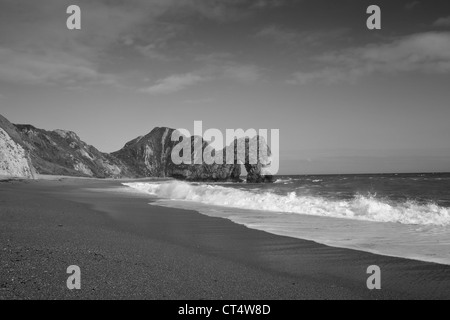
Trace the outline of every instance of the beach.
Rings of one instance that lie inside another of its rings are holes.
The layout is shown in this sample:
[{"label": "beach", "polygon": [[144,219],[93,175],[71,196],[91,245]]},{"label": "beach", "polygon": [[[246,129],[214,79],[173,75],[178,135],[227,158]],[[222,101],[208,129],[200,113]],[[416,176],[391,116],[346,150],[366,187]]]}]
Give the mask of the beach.
[{"label": "beach", "polygon": [[[192,211],[149,205],[150,199],[147,195],[128,191],[119,180],[76,179],[59,177],[45,180],[12,180],[0,182],[0,299],[247,299],[450,299],[450,266],[379,255],[353,250],[329,247],[310,241],[275,235],[243,226],[222,218],[211,217]],[[67,290],[67,268],[75,264],[81,268],[81,290]],[[382,290],[368,290],[366,283],[368,278],[367,267],[377,265],[381,270]]]}]

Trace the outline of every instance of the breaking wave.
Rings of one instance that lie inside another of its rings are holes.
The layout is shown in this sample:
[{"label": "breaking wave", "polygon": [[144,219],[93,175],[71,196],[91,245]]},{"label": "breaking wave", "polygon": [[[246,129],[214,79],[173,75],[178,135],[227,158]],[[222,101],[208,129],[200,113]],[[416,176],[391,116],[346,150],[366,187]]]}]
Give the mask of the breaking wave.
[{"label": "breaking wave", "polygon": [[450,225],[450,210],[432,203],[428,204],[420,204],[414,201],[392,202],[370,196],[356,195],[352,200],[337,200],[316,196],[298,194],[294,191],[286,195],[281,195],[266,191],[244,190],[214,185],[199,185],[176,181],[157,183],[124,183],[124,185],[160,198],[189,201],[210,205],[222,206],[242,209],[268,211],[282,213],[299,214],[379,222],[387,222],[414,225],[429,225],[446,226]]},{"label": "breaking wave", "polygon": [[293,179],[292,178],[289,178],[285,179],[278,179],[273,183],[278,184],[288,184],[293,182]]}]

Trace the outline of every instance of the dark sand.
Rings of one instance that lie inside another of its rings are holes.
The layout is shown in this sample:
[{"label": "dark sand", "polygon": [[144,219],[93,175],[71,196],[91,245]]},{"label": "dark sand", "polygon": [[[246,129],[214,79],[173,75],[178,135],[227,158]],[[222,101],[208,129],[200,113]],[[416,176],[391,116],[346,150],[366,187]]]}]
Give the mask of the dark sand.
[{"label": "dark sand", "polygon": [[[0,299],[266,299],[450,299],[450,266],[382,256],[352,250],[333,248],[307,241],[278,236],[240,226],[224,219],[208,217],[195,212],[148,205],[149,197],[104,190],[122,187],[119,181],[64,179],[60,181],[18,181],[0,182]],[[382,290],[369,291],[366,286],[366,268],[371,265],[379,265],[382,271]],[[66,268],[71,265],[80,265],[82,289],[71,291],[66,288]]]}]

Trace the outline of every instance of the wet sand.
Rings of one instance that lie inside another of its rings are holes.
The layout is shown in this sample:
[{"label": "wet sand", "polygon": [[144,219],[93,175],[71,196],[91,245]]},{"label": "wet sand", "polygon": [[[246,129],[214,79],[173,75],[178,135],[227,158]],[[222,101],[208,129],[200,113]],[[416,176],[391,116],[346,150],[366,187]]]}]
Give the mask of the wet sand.
[{"label": "wet sand", "polygon": [[[389,257],[351,250],[334,248],[307,241],[274,235],[245,227],[224,219],[205,216],[197,212],[148,205],[151,200],[145,195],[136,194],[120,185],[123,181],[57,178],[52,180],[0,182],[0,299],[280,299],[450,299],[450,266]],[[366,270],[371,264],[381,267],[382,290],[368,290]],[[81,267],[81,290],[68,290],[66,286],[67,275],[66,270],[71,264]]]}]

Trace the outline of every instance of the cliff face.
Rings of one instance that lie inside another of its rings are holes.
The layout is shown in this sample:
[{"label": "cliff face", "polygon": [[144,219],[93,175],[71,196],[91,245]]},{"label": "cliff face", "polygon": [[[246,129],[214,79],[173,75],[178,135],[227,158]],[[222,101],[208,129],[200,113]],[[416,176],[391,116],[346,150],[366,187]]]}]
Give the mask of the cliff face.
[{"label": "cliff face", "polygon": [[108,154],[102,153],[95,148],[85,143],[73,132],[61,130],[49,131],[36,128],[30,125],[14,125],[0,115],[0,175],[7,176],[17,176],[30,178],[36,173],[41,174],[104,178],[115,177],[134,177],[138,176],[131,169],[116,158]]},{"label": "cliff face", "polygon": [[[215,153],[208,142],[199,137],[184,138],[190,146],[190,156],[193,164],[176,164],[172,162],[172,152],[179,142],[172,141],[172,135],[175,130],[168,128],[156,128],[145,136],[139,137],[129,142],[120,150],[111,154],[103,153],[82,141],[74,132],[61,130],[49,131],[36,128],[30,125],[14,125],[0,115],[0,175],[17,176],[31,178],[35,172],[41,174],[105,178],[171,177],[191,181],[240,181],[241,165],[244,165],[248,173],[247,182],[272,182],[271,177],[263,174],[267,159],[248,145],[258,140],[259,136],[251,140],[240,141],[217,152],[223,154],[224,164],[194,164],[195,159],[199,156],[196,152],[201,149],[202,154],[206,150],[215,157]],[[237,151],[247,153],[245,161],[237,162]],[[261,144],[271,154],[265,141]],[[227,163],[227,155],[235,158]],[[250,164],[249,159],[258,160]]]},{"label": "cliff face", "polygon": [[270,183],[274,182],[273,176],[266,170],[271,164],[271,158],[272,154],[270,149],[265,140],[262,136],[257,136],[251,139],[245,139],[245,150],[246,158],[244,166],[245,166],[247,173],[247,182],[252,183]]},{"label": "cliff face", "polygon": [[230,165],[210,165],[204,164],[195,165],[193,159],[197,156],[195,153],[195,145],[198,143],[202,144],[203,151],[209,144],[200,137],[191,137],[191,154],[192,164],[181,164],[177,165],[172,162],[172,152],[178,142],[172,140],[172,135],[175,130],[168,128],[155,128],[146,136],[137,138],[127,143],[124,148],[111,154],[132,168],[139,176],[148,177],[173,177],[179,179],[191,181],[235,181],[239,180],[240,172],[240,166]]},{"label": "cliff face", "polygon": [[[261,149],[267,148],[265,153],[257,148],[260,137],[254,137],[253,139],[239,140],[220,151],[213,151],[208,142],[197,136],[184,138],[190,146],[190,154],[191,164],[175,164],[172,160],[172,153],[179,142],[172,142],[172,135],[175,130],[167,128],[156,128],[146,136],[137,138],[127,143],[124,148],[111,154],[135,170],[139,176],[148,177],[171,177],[191,181],[240,181],[241,165],[244,165],[248,173],[247,182],[257,183],[264,182],[272,182],[272,176],[264,175],[264,169],[268,162],[268,156],[270,156],[270,150],[265,141],[261,141]],[[222,154],[223,164],[208,164],[204,161],[200,164],[195,164],[197,159],[206,151],[214,158],[216,153]],[[245,155],[245,161],[238,162],[238,151]],[[226,159],[231,155],[231,161]],[[202,151],[197,155],[197,150]],[[183,157],[182,151],[179,157]]]},{"label": "cliff face", "polygon": [[129,142],[120,150],[111,154],[111,155],[124,163],[135,172],[137,176],[144,177],[167,177],[167,167],[174,144],[171,140],[173,129],[165,128],[154,128],[147,136],[139,137]]},{"label": "cliff face", "polygon": [[29,151],[32,163],[37,172],[41,174],[93,177],[103,178],[112,177],[130,177],[132,174],[127,166],[108,154],[102,153],[95,148],[82,141],[74,132],[61,130],[49,131],[38,129],[30,125],[15,125],[21,134],[23,146]]},{"label": "cliff face", "polygon": [[23,148],[11,138],[9,134],[4,130],[0,127],[0,176],[16,177],[27,178],[33,178],[33,171],[27,154]]},{"label": "cliff face", "polygon": [[[202,157],[206,150],[211,156],[211,158],[215,157],[215,153],[207,141],[204,141],[202,137],[195,136],[187,139],[187,143],[190,144],[191,155],[190,153],[191,164],[180,164],[176,165],[171,160],[167,169],[169,176],[179,179],[191,181],[216,182],[221,181],[235,182],[240,181],[241,170],[241,166],[237,161],[233,161],[227,164],[226,159],[226,149],[216,152],[218,153],[222,153],[223,162],[208,164]],[[203,164],[195,164],[197,159]],[[202,151],[197,154],[197,149]],[[183,156],[182,151],[179,156]]]},{"label": "cliff face", "polygon": [[16,177],[29,178],[33,178],[34,174],[34,170],[30,162],[29,154],[21,144],[22,141],[21,136],[16,127],[0,114],[0,176]]}]

